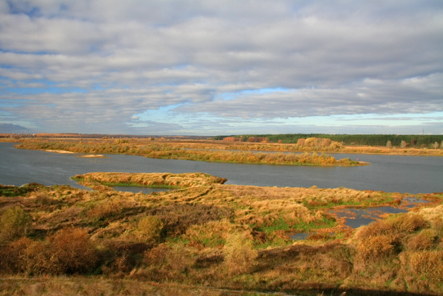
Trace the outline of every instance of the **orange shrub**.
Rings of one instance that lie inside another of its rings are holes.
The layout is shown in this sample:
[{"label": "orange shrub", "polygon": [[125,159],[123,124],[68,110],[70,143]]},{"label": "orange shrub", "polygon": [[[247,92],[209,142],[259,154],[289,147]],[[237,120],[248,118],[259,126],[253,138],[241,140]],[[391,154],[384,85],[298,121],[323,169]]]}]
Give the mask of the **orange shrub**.
[{"label": "orange shrub", "polygon": [[183,280],[186,276],[187,271],[191,269],[195,262],[193,255],[184,245],[180,244],[169,246],[166,244],[160,244],[149,251],[145,252],[144,259],[145,264],[147,264],[147,268],[139,272],[136,276],[143,277],[152,280],[158,281],[175,279],[173,280]]},{"label": "orange shrub", "polygon": [[10,243],[6,246],[0,250],[0,272],[5,273],[13,273],[24,272],[26,269],[26,265],[23,258],[29,245],[31,245],[33,241],[28,238],[24,237],[16,241]]},{"label": "orange shrub", "polygon": [[418,234],[414,236],[409,240],[407,244],[407,248],[411,250],[424,250],[429,249],[433,247],[438,237],[437,232],[433,229],[424,229]]},{"label": "orange shrub", "polygon": [[27,247],[22,258],[22,263],[26,273],[30,275],[47,273],[51,273],[51,264],[49,258],[50,252],[49,252],[47,244],[41,241],[32,241]]},{"label": "orange shrub", "polygon": [[70,227],[58,231],[58,232],[48,238],[49,266],[49,270],[51,273],[60,274],[65,273],[69,274],[86,272],[90,270],[94,267],[97,260],[97,256],[95,250],[89,240],[87,231],[79,228]]},{"label": "orange shrub", "polygon": [[404,233],[402,234],[412,233],[420,229],[429,227],[429,223],[420,215],[416,214],[405,214],[407,215],[402,215],[394,218],[391,222],[391,224],[393,228],[396,233]]},{"label": "orange shrub", "polygon": [[433,282],[434,284],[439,285],[443,284],[443,251],[430,250],[432,251],[423,251],[405,252],[401,254],[400,258],[403,269],[415,279],[427,279]]},{"label": "orange shrub", "polygon": [[365,260],[378,260],[382,258],[386,257],[392,254],[394,247],[393,243],[392,238],[386,235],[381,235],[377,236],[371,236],[367,238],[361,240],[358,244],[357,249],[359,257]]}]

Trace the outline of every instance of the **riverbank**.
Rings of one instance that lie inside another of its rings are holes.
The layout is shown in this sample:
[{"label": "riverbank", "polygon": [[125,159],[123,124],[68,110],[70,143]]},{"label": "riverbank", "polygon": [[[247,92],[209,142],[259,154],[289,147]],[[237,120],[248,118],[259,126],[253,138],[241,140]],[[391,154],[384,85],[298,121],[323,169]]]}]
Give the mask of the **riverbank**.
[{"label": "riverbank", "polygon": [[[372,294],[418,293],[434,295],[443,293],[443,242],[443,194],[405,194],[343,188],[258,187],[226,184],[223,178],[200,173],[172,174],[89,173],[75,176],[76,180],[96,190],[88,191],[63,185],[48,187],[31,184],[14,191],[11,186],[0,187],[0,210],[2,214],[0,270],[4,277],[22,274],[30,276],[57,275],[65,276],[94,274],[99,275],[98,284],[109,279],[120,278],[127,283],[126,290],[130,293],[138,281],[177,285],[233,290],[286,292],[301,295],[315,295],[322,292],[329,295],[339,295],[345,291],[349,295]],[[356,230],[346,225],[346,220],[330,213],[337,209],[374,208],[382,206],[406,208],[407,213],[387,217]],[[114,191],[106,183],[123,183],[143,185],[178,186],[176,190],[146,194]],[[16,232],[5,232],[6,215],[12,215],[11,208],[22,223]],[[403,202],[412,198],[427,201],[408,208]],[[306,240],[292,240],[291,234],[310,232]],[[24,291],[25,280],[17,284]]]}]

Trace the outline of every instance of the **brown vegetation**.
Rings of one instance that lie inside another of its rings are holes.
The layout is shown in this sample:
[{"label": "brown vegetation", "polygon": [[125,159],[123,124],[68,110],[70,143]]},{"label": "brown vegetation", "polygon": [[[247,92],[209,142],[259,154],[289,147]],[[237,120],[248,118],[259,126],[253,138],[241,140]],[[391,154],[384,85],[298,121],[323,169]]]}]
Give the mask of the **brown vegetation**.
[{"label": "brown vegetation", "polygon": [[[344,221],[331,214],[331,209],[347,207],[365,207],[401,204],[402,199],[412,195],[347,189],[291,188],[222,185],[224,179],[199,173],[181,174],[159,174],[91,173],[75,177],[97,190],[89,191],[63,186],[33,186],[32,190],[14,191],[7,187],[0,188],[0,213],[5,217],[17,204],[30,218],[27,231],[20,230],[11,238],[2,240],[0,246],[0,271],[4,276],[27,275],[95,275],[132,281],[185,284],[236,290],[273,291],[284,291],[298,294],[323,292],[328,295],[339,295],[346,290],[348,295],[373,292],[441,294],[443,290],[443,218],[443,193],[411,196],[430,200],[407,213],[385,218],[355,231],[344,225]],[[118,192],[103,184],[115,182],[136,183],[144,184],[178,184],[180,189],[149,194]],[[292,241],[290,235],[298,232],[312,232],[307,241]],[[23,223],[11,227],[19,229]]]},{"label": "brown vegetation", "polygon": [[[90,141],[86,142],[73,140],[67,141],[56,140],[58,141],[25,140],[15,148],[51,151],[68,151],[78,153],[98,153],[138,155],[152,158],[193,160],[200,161],[257,164],[290,165],[340,166],[352,166],[367,165],[367,163],[349,160],[349,158],[337,160],[329,154],[308,153],[308,151],[314,151],[320,148],[326,151],[337,151],[340,144],[336,142],[332,142],[328,139],[322,139],[310,138],[306,140],[309,145],[292,149],[291,147],[279,146],[277,150],[269,149],[267,144],[253,144],[231,147],[221,147],[218,145],[201,145],[198,143],[171,143],[167,142],[155,143],[133,139],[119,139],[112,141],[105,139],[98,141]],[[260,150],[285,152],[286,153],[254,152]],[[300,151],[305,153],[291,153]]]}]

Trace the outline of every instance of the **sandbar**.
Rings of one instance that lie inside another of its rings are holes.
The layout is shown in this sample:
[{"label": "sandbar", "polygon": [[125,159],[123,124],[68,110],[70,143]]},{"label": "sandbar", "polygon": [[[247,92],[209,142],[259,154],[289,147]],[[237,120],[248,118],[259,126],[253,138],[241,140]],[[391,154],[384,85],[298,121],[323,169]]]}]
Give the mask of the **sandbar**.
[{"label": "sandbar", "polygon": [[74,154],[74,152],[62,150],[45,150],[46,152],[50,152],[62,154]]}]

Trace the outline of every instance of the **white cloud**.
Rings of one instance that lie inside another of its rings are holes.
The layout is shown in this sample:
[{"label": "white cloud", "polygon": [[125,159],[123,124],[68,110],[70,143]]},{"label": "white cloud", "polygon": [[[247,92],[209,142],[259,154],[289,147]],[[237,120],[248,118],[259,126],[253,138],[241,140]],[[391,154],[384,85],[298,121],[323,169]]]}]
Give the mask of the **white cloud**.
[{"label": "white cloud", "polygon": [[[198,115],[202,113],[226,119],[283,118],[320,115],[377,113],[382,114],[425,113],[442,109],[443,37],[443,6],[440,1],[390,1],[386,3],[353,1],[240,1],[229,0],[203,1],[107,1],[29,0],[2,2],[0,6],[0,79],[0,109],[14,116],[31,120],[46,129],[56,122],[60,127],[84,129],[84,118],[95,124],[97,131],[106,132],[110,121],[114,130],[140,132],[129,123],[133,115],[167,106],[186,103],[170,112]],[[1,105],[6,100],[29,100],[18,108]],[[284,88],[287,92],[245,93],[243,91]],[[37,89],[35,94],[17,95],[17,89]],[[171,133],[196,126],[179,126],[170,123]],[[230,96],[230,101],[221,101],[224,96]]]}]

